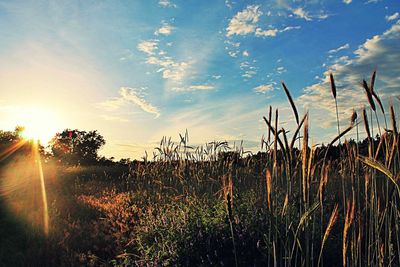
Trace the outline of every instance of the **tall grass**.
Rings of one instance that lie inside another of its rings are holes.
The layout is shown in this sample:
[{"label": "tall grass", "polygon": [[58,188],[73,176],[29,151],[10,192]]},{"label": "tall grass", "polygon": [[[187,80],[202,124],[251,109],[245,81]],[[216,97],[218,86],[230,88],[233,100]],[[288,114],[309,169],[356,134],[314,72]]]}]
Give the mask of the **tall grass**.
[{"label": "tall grass", "polygon": [[[292,109],[296,123],[291,130],[280,126],[278,109],[269,108],[269,113],[264,119],[266,127],[266,137],[261,140],[261,152],[254,155],[244,150],[242,144],[230,147],[228,143],[215,141],[198,146],[190,146],[188,133],[182,134],[178,143],[164,136],[151,160],[137,161],[122,169],[121,173],[105,171],[97,167],[70,173],[64,170],[64,175],[73,181],[71,196],[76,196],[76,202],[92,210],[92,216],[83,218],[82,213],[65,217],[51,209],[53,228],[65,234],[50,233],[67,255],[75,259],[74,264],[157,266],[336,266],[400,266],[400,215],[399,211],[400,191],[399,186],[400,170],[399,138],[394,104],[389,104],[391,127],[381,128],[378,140],[373,137],[367,113],[369,108],[374,111],[374,98],[385,113],[381,99],[374,91],[375,71],[370,86],[364,81],[359,89],[366,92],[369,107],[365,107],[362,112],[362,121],[357,119],[357,113],[353,112],[349,125],[342,132],[338,124],[338,134],[324,146],[315,147],[310,145],[310,124],[308,112],[300,117],[288,88],[282,83]],[[358,127],[359,123],[363,123],[368,138],[364,142],[345,139],[346,135]],[[379,117],[375,114],[377,125]],[[297,148],[297,139],[301,143]]]}]

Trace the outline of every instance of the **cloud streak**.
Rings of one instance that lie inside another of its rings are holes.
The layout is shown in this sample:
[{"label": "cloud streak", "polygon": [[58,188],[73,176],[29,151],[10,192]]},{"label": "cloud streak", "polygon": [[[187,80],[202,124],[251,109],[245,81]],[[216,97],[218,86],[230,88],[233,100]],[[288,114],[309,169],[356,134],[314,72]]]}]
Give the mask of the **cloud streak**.
[{"label": "cloud streak", "polygon": [[254,88],[254,91],[260,93],[264,93],[269,92],[274,90],[273,84],[262,84],[264,85],[260,85]]},{"label": "cloud streak", "polygon": [[[158,108],[147,102],[143,96],[141,96],[138,89],[129,87],[121,87],[119,91],[119,97],[114,97],[101,103],[96,104],[96,106],[107,111],[114,111],[119,109],[123,106],[129,103],[134,105],[138,107],[143,111],[147,113],[154,114],[157,119],[161,114]],[[106,120],[117,120],[122,121],[127,119],[121,119],[117,117],[110,115],[103,115],[102,118]]]},{"label": "cloud streak", "polygon": [[309,21],[309,22],[314,20],[315,19],[323,20],[328,18],[329,16],[329,15],[325,13],[315,14],[311,14],[303,8],[302,7],[298,7],[298,8],[291,9],[292,12],[295,17]]},{"label": "cloud streak", "polygon": [[187,87],[176,87],[172,88],[173,91],[180,92],[184,92],[201,91],[207,91],[214,90],[215,88],[214,86],[210,85],[191,85]]},{"label": "cloud streak", "polygon": [[137,90],[138,89],[127,87],[122,87],[119,91],[119,93],[122,99],[137,106],[144,111],[148,113],[156,115],[155,116],[157,119],[160,115],[160,111],[155,107],[151,104],[147,102],[144,98],[140,96]]},{"label": "cloud streak", "polygon": [[345,44],[335,49],[330,50],[327,52],[331,54],[336,53],[342,50],[348,49],[350,47],[348,43]]}]

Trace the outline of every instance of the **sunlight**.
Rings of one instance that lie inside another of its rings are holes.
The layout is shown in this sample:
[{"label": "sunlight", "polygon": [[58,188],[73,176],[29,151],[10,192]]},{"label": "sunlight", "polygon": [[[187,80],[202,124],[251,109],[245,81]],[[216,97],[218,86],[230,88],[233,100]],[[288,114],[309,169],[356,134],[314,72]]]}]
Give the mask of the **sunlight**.
[{"label": "sunlight", "polygon": [[32,140],[39,142],[42,144],[47,144],[59,129],[59,120],[55,114],[47,110],[35,108],[31,108],[27,107],[20,110],[15,119],[19,125],[23,126],[24,128],[22,135],[25,139]]},{"label": "sunlight", "polygon": [[38,165],[39,175],[40,180],[42,197],[43,211],[43,229],[46,236],[48,235],[49,229],[49,217],[48,212],[47,197],[46,188],[45,184],[41,157],[39,152],[38,147],[35,143],[34,145],[35,161],[36,161]]},{"label": "sunlight", "polygon": [[[38,144],[34,142],[28,142],[22,140],[9,147],[5,153],[0,154],[0,162],[13,154],[13,160],[7,162],[4,166],[0,183],[0,195],[4,200],[9,210],[19,218],[27,222],[33,226],[42,228],[45,236],[49,234],[49,219],[46,184],[44,168],[39,150]],[[20,153],[15,153],[18,149]]]},{"label": "sunlight", "polygon": [[26,142],[26,140],[21,140],[16,143],[12,144],[11,146],[6,148],[2,151],[0,153],[0,162],[12,155],[13,153],[23,146]]}]

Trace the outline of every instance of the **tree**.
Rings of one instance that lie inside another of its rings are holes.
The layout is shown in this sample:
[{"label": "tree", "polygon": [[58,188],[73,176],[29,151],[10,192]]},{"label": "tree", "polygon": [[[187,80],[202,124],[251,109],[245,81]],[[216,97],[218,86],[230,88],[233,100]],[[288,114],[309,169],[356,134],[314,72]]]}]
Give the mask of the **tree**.
[{"label": "tree", "polygon": [[22,126],[16,126],[14,131],[6,131],[0,130],[0,144],[5,145],[9,145],[20,140],[21,140],[21,134],[24,130],[24,127]]},{"label": "tree", "polygon": [[[0,165],[8,162],[9,161],[13,160],[17,157],[25,157],[31,154],[32,150],[32,146],[33,144],[31,140],[27,140],[22,137],[22,132],[24,131],[24,127],[20,126],[16,126],[14,131],[6,131],[0,130]],[[39,145],[39,152],[42,152],[43,147]]]},{"label": "tree", "polygon": [[96,130],[88,132],[84,131],[65,129],[62,133],[57,133],[50,143],[50,147],[54,157],[58,159],[62,162],[68,164],[92,164],[98,161],[98,151],[105,143],[104,138]]}]

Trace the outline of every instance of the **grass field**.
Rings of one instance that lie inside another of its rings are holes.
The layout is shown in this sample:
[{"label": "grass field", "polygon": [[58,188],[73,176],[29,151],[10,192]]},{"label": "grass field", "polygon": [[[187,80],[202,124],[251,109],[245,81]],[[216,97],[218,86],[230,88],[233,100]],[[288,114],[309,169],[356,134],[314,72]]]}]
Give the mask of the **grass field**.
[{"label": "grass field", "polygon": [[[367,96],[371,106],[360,114],[353,114],[350,124],[324,147],[314,147],[309,144],[308,114],[300,118],[289,92],[285,87],[296,121],[290,139],[278,121],[278,111],[269,113],[264,119],[267,133],[262,142],[262,153],[251,155],[239,147],[230,150],[225,142],[214,142],[198,148],[190,147],[185,134],[177,144],[163,137],[154,159],[107,166],[64,166],[51,159],[45,161],[33,153],[15,158],[1,167],[2,188],[0,214],[0,262],[5,266],[31,265],[40,266],[268,266],[400,266],[400,240],[399,139],[394,108],[391,104],[386,114],[383,105],[378,105],[388,117],[388,126],[379,128],[378,138],[372,138],[370,123],[378,120],[375,102],[380,103],[380,99],[373,95],[373,88],[365,83]],[[363,126],[368,136],[363,142],[345,140],[345,133],[357,130]],[[40,160],[42,164],[47,197],[47,212],[44,206],[38,165]],[[366,116],[370,107],[375,117]],[[335,90],[332,76],[332,90]],[[48,230],[45,222],[48,217]]]}]

